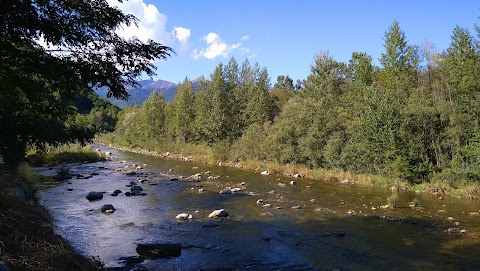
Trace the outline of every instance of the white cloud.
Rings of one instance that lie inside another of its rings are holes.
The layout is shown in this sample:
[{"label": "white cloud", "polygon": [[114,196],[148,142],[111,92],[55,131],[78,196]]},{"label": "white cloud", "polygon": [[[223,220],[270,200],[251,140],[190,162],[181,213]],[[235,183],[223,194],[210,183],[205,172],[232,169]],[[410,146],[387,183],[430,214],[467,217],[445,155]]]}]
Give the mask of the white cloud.
[{"label": "white cloud", "polygon": [[142,41],[145,42],[150,39],[164,44],[170,46],[172,45],[175,39],[166,29],[167,22],[168,20],[166,14],[160,13],[156,6],[152,4],[145,4],[143,0],[137,0],[123,1],[123,3],[118,2],[118,0],[106,0],[112,6],[116,6],[126,14],[132,14],[139,20],[138,27],[132,24],[128,27],[124,26],[116,31],[121,37],[130,38],[136,36]]},{"label": "white cloud", "polygon": [[175,35],[177,38],[181,43],[188,42],[188,38],[189,39],[191,34],[191,30],[183,27],[175,27],[174,30]]},{"label": "white cloud", "polygon": [[240,40],[241,42],[246,41],[250,38],[248,35],[244,35],[246,36],[242,36]]},{"label": "white cloud", "polygon": [[198,59],[204,57],[211,60],[221,56],[226,58],[234,50],[240,48],[241,51],[244,52],[249,49],[245,48],[241,48],[242,44],[242,41],[248,39],[248,35],[241,38],[240,42],[230,45],[223,41],[217,33],[212,32],[207,35],[201,39],[207,43],[207,48],[194,49],[192,53],[193,58]]}]

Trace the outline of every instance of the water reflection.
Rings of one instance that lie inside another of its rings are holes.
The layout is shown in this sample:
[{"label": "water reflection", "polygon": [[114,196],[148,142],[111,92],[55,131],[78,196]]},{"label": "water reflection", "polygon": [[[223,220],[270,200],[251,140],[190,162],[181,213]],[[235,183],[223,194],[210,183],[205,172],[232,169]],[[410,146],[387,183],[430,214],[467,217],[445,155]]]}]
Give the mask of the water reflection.
[{"label": "water reflection", "polygon": [[[378,208],[385,204],[390,191],[296,178],[296,185],[289,184],[294,179],[275,176],[262,176],[258,173],[230,168],[209,166],[150,157],[112,150],[119,157],[118,161],[72,166],[72,172],[92,177],[87,179],[73,179],[61,185],[41,191],[41,201],[53,215],[58,231],[80,251],[88,255],[99,256],[109,268],[123,266],[119,259],[126,256],[135,256],[136,244],[148,242],[183,243],[181,257],[146,261],[141,264],[151,270],[213,270],[217,269],[258,270],[406,270],[438,270],[474,270],[480,268],[480,260],[477,256],[479,218],[468,214],[480,210],[479,204],[457,199],[438,200],[429,196],[405,192],[400,194],[399,208],[394,210]],[[139,176],[127,176],[115,170],[133,164],[147,164],[140,177],[149,183],[140,184],[148,195],[143,197],[109,196],[116,189],[128,191],[127,183],[138,180]],[[221,208],[227,209],[231,216],[221,221],[219,227],[203,227],[209,212]],[[196,182],[178,177],[208,171],[221,178]],[[107,191],[102,200],[94,202],[87,201],[85,195],[91,191]],[[191,221],[177,222],[174,217],[181,212],[192,213],[196,218]],[[97,211],[103,204],[113,204],[118,211],[109,215]],[[238,187],[243,190],[237,194],[221,195],[217,192],[226,187]],[[419,198],[423,209],[408,209],[408,202],[415,197]],[[467,235],[445,232],[459,221],[459,229],[467,229]],[[39,169],[40,174],[48,175],[53,170]],[[167,174],[175,174],[179,180],[172,182]],[[257,203],[257,199],[263,199],[263,203]]]}]

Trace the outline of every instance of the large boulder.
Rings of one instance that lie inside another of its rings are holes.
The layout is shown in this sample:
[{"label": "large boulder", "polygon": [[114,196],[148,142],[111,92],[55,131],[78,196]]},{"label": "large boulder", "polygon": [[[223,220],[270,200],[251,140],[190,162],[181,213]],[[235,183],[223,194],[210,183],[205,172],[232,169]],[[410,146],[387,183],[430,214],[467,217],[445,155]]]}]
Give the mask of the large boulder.
[{"label": "large boulder", "polygon": [[182,244],[178,243],[165,244],[163,243],[150,243],[148,244],[138,244],[138,245],[136,249],[137,253],[142,256],[152,258],[173,257],[177,257],[181,255]]},{"label": "large boulder", "polygon": [[86,197],[89,201],[93,201],[100,200],[103,198],[103,192],[99,192],[91,191],[93,192],[89,192]]},{"label": "large boulder", "polygon": [[220,210],[216,210],[209,214],[208,218],[220,218],[227,217],[229,216],[228,212],[224,209],[218,209]]}]

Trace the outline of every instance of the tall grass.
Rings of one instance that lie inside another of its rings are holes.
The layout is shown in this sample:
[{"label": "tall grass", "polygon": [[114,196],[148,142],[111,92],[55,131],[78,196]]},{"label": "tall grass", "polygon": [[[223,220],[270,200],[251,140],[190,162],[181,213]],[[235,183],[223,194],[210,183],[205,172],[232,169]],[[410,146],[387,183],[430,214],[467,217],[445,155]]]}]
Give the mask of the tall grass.
[{"label": "tall grass", "polygon": [[65,162],[83,162],[87,161],[90,162],[99,161],[105,158],[101,154],[94,150],[89,146],[82,146],[79,144],[64,144],[66,145],[55,146],[47,145],[44,150],[41,150],[31,146],[27,152],[26,158],[29,163],[33,165],[54,164]]}]

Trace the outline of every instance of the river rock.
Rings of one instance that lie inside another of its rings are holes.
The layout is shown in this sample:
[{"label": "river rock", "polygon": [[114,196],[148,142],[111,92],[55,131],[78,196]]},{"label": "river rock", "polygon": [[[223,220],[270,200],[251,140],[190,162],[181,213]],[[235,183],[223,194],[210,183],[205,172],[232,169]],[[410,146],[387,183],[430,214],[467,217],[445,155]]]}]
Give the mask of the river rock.
[{"label": "river rock", "polygon": [[232,193],[231,189],[227,188],[225,189],[224,189],[220,191],[219,190],[219,194],[231,194]]},{"label": "river rock", "polygon": [[117,189],[117,191],[116,189],[113,193],[117,194],[121,194],[122,192],[122,191]]},{"label": "river rock", "polygon": [[264,175],[270,175],[269,171],[263,171],[259,174]]},{"label": "river rock", "polygon": [[135,185],[130,188],[130,189],[132,193],[135,191],[139,191],[137,192],[143,191],[143,188],[141,186]]},{"label": "river rock", "polygon": [[86,197],[89,201],[101,200],[103,197],[103,192],[97,192],[91,191],[93,192],[89,192]]},{"label": "river rock", "polygon": [[298,174],[294,174],[293,177],[295,178],[299,178],[303,177],[303,175],[296,173]]},{"label": "river rock", "polygon": [[109,204],[105,204],[107,205],[103,205],[99,210],[103,213],[112,213],[116,211],[116,210],[113,205]]},{"label": "river rock", "polygon": [[242,191],[242,189],[237,187],[236,188],[232,188],[231,191],[233,193],[237,193]]},{"label": "river rock", "polygon": [[193,216],[193,215],[185,213],[180,213],[182,214],[178,214],[175,218],[178,220],[187,220],[195,218]]},{"label": "river rock", "polygon": [[259,204],[264,202],[264,200],[262,199],[258,199],[256,203]]},{"label": "river rock", "polygon": [[150,243],[148,244],[138,244],[136,250],[138,254],[145,257],[154,258],[175,257],[179,257],[181,254],[182,245],[179,243],[163,244],[165,243]]},{"label": "river rock", "polygon": [[290,181],[290,185],[296,185],[296,181]]},{"label": "river rock", "polygon": [[224,209],[218,209],[220,210],[216,210],[209,214],[208,218],[218,218],[227,217],[229,216],[228,212]]}]

